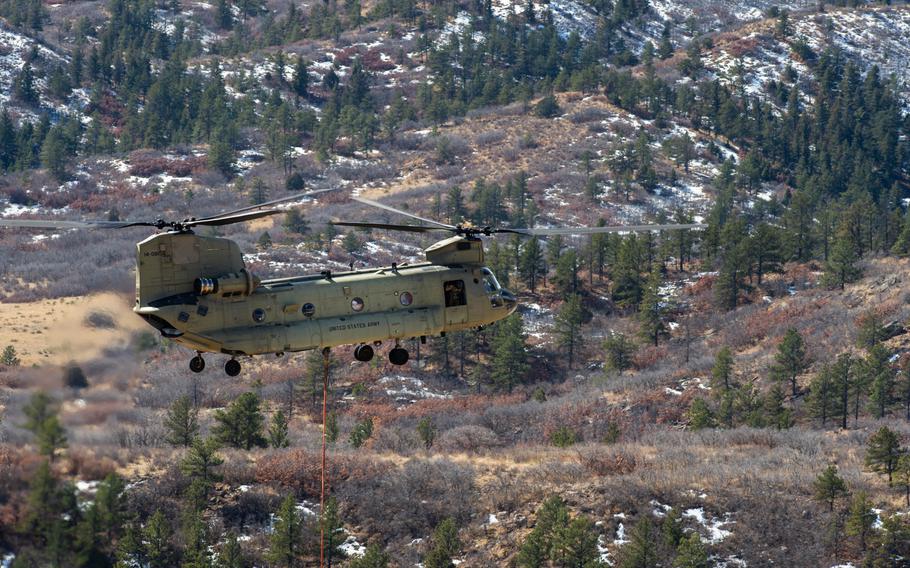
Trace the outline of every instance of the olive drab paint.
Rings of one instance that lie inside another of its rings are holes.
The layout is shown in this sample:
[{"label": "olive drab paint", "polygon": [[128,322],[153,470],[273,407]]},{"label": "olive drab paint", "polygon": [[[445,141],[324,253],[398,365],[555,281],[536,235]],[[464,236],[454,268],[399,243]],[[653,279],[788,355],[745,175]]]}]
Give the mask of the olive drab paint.
[{"label": "olive drab paint", "polygon": [[426,263],[266,280],[261,280],[246,269],[239,247],[230,239],[198,236],[190,232],[172,231],[155,235],[137,244],[136,313],[166,336],[196,351],[244,355],[290,352],[434,335],[487,325],[505,317],[516,309],[515,297],[499,285],[491,271],[485,267],[481,240],[460,235],[440,241],[426,249]]}]

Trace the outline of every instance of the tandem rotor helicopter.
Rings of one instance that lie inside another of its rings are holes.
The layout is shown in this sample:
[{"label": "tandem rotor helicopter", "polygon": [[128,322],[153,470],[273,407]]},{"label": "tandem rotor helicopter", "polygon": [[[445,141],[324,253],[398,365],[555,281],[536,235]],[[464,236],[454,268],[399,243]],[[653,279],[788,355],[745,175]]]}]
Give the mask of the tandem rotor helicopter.
[{"label": "tandem rotor helicopter", "polygon": [[202,353],[223,353],[231,356],[224,366],[225,374],[236,377],[242,370],[237,357],[305,351],[354,344],[354,359],[369,362],[383,341],[395,342],[387,357],[392,364],[404,365],[410,356],[400,343],[402,339],[434,336],[488,325],[508,316],[517,309],[516,295],[501,287],[492,271],[485,266],[482,237],[506,233],[531,237],[700,228],[700,224],[682,224],[557,228],[498,228],[448,224],[424,218],[365,198],[351,197],[356,201],[410,218],[422,224],[403,224],[333,221],[336,226],[427,233],[449,233],[453,235],[425,249],[426,261],[392,266],[262,280],[247,269],[238,244],[227,238],[195,235],[193,228],[241,223],[287,211],[274,206],[302,200],[332,190],[323,188],[199,219],[110,222],[0,219],[0,226],[38,229],[154,227],[158,232],[137,244],[135,312],[167,338],[197,352],[188,365],[192,372],[202,372],[206,366]]}]

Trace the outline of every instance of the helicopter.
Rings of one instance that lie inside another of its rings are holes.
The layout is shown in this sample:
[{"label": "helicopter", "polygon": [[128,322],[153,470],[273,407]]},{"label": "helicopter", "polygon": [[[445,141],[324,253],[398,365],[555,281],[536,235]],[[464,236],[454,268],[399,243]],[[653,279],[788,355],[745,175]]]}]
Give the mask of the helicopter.
[{"label": "helicopter", "polygon": [[424,249],[425,261],[371,268],[261,280],[246,267],[238,243],[228,238],[197,235],[193,228],[240,223],[285,212],[276,205],[298,201],[326,192],[332,188],[301,193],[199,219],[191,218],[180,221],[49,221],[25,219],[0,219],[0,226],[27,228],[102,228],[153,227],[158,231],[136,245],[136,295],[133,310],[164,337],[195,351],[188,368],[197,374],[206,368],[204,353],[229,354],[223,371],[232,378],[242,371],[237,357],[287,353],[354,345],[353,356],[357,361],[370,362],[383,341],[392,341],[387,360],[394,365],[406,365],[410,356],[400,341],[418,337],[423,344],[430,337],[489,325],[512,314],[518,306],[516,295],[501,286],[493,272],[485,264],[482,238],[498,234],[515,234],[528,237],[702,228],[700,224],[538,228],[479,227],[467,223],[454,225],[424,218],[366,198],[351,196],[357,202],[410,218],[421,224],[332,221],[335,226],[426,233],[450,233],[448,237]]}]

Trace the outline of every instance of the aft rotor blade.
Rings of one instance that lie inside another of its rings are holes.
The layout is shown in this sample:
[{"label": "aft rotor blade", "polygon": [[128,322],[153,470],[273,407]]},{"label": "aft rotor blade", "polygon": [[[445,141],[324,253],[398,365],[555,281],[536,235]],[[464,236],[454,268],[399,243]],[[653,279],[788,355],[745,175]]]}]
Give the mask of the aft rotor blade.
[{"label": "aft rotor blade", "polygon": [[284,211],[280,209],[271,209],[259,211],[249,211],[237,214],[227,215],[196,220],[189,220],[182,223],[185,227],[200,226],[220,226],[244,222],[281,213]]},{"label": "aft rotor blade", "polygon": [[399,231],[423,233],[441,231],[452,231],[455,230],[444,227],[429,227],[412,225],[392,224],[364,222],[352,222],[332,221],[331,224],[337,226],[344,226],[360,228],[378,229]]},{"label": "aft rotor blade", "polygon": [[90,222],[92,221],[79,221],[57,220],[43,219],[39,220],[31,219],[0,219],[0,227],[21,228],[50,229],[84,229],[107,228],[120,228],[131,225],[123,222],[103,221]]},{"label": "aft rotor blade", "polygon": [[402,215],[406,216],[424,223],[427,223],[436,227],[451,230],[456,230],[455,226],[424,218],[378,202],[364,198],[352,196],[352,200],[371,206]]},{"label": "aft rotor blade", "polygon": [[[335,188],[326,188],[324,189],[314,190],[293,195],[233,210],[196,220],[193,224],[212,224],[200,222],[214,220],[225,218],[234,218],[239,213],[243,213],[249,211],[256,211],[276,205],[295,201],[323,193],[335,190]],[[237,221],[230,222],[240,222],[246,219],[241,219]]]},{"label": "aft rotor blade", "polygon": [[507,233],[534,236],[575,235],[597,234],[621,232],[640,232],[670,230],[701,229],[707,226],[704,224],[657,224],[653,225],[633,225],[619,226],[587,227],[531,228],[497,229],[490,231],[496,233]]}]

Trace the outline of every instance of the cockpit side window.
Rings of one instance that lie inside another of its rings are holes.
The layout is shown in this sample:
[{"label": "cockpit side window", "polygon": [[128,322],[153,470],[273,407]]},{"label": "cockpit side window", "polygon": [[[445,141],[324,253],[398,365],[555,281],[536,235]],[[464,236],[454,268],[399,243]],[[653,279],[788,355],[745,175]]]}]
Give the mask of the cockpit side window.
[{"label": "cockpit side window", "polygon": [[487,268],[483,268],[482,271],[484,288],[486,293],[493,293],[498,292],[501,288],[497,280],[491,270]]}]

